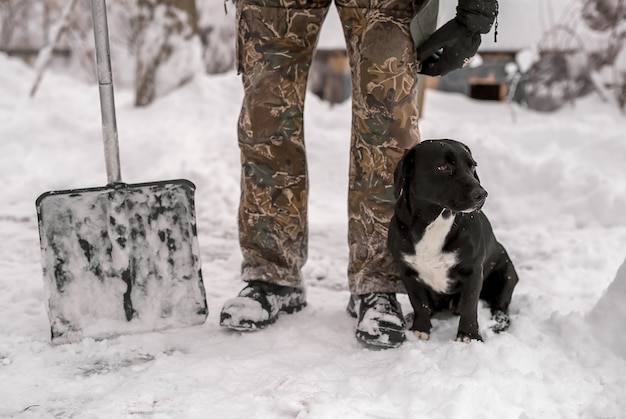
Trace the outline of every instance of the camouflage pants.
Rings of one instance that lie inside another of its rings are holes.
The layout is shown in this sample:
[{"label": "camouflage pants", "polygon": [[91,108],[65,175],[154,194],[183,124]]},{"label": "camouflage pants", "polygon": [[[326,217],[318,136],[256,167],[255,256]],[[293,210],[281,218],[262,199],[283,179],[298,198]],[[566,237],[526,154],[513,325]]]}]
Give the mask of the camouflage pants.
[{"label": "camouflage pants", "polygon": [[[303,111],[308,73],[322,24],[332,0],[238,0],[238,70],[242,75],[245,95],[239,121],[239,144],[242,159],[241,198],[239,213],[239,237],[243,255],[242,278],[247,281],[259,279],[281,285],[302,286],[301,269],[307,258],[307,208],[308,188],[306,155],[303,134]],[[415,13],[415,4],[410,0],[335,0],[344,31],[352,74],[352,130],[348,200],[349,206],[349,284],[351,293],[394,292],[403,290],[387,247],[387,227],[393,212],[393,171],[404,150],[420,141],[417,120],[417,63],[409,29],[410,22]]]}]

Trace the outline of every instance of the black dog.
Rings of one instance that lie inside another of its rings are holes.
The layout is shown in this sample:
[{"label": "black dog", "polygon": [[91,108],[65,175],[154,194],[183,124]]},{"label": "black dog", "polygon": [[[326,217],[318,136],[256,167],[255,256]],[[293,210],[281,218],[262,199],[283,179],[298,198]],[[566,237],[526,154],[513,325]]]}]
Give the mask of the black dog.
[{"label": "black dog", "polygon": [[402,279],[414,310],[413,331],[421,339],[429,339],[432,313],[448,308],[461,315],[456,339],[462,341],[481,340],[477,316],[479,298],[486,301],[496,322],[493,331],[498,332],[506,330],[510,324],[508,310],[514,288],[518,281],[517,273],[505,249],[496,239],[486,216],[480,211],[487,196],[476,173],[476,164],[468,147],[457,141],[445,139],[421,142],[407,151],[399,163],[394,174],[396,202],[394,215],[389,226],[389,247],[394,259],[400,264]]}]

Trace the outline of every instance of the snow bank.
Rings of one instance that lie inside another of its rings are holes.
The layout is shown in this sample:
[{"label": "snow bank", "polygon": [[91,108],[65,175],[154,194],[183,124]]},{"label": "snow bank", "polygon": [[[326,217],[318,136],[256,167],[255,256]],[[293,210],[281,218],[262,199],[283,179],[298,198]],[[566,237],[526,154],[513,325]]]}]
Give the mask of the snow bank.
[{"label": "snow bank", "polygon": [[624,326],[626,323],[626,306],[624,302],[626,295],[626,259],[619,269],[614,280],[604,292],[601,298],[591,311],[588,316],[587,320],[595,335],[616,353],[626,359],[626,335],[624,332]]}]

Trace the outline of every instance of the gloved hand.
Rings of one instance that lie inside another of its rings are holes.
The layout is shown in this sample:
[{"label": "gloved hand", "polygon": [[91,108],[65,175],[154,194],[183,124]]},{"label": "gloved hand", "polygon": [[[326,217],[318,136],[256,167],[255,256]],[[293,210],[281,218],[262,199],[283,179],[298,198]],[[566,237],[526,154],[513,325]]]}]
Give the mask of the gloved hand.
[{"label": "gloved hand", "polygon": [[476,53],[481,42],[481,33],[488,33],[495,19],[498,9],[497,0],[459,0],[456,17],[448,22],[436,31],[420,45],[416,48],[417,58],[421,64],[420,73],[432,76],[444,75],[453,70],[463,67]]},{"label": "gloved hand", "polygon": [[481,39],[480,34],[470,32],[458,23],[456,19],[452,19],[435,32],[423,43],[417,49],[417,58],[421,63],[421,68],[419,73],[432,76],[444,75],[451,71],[462,67],[468,62],[471,57],[475,55],[481,43]]}]

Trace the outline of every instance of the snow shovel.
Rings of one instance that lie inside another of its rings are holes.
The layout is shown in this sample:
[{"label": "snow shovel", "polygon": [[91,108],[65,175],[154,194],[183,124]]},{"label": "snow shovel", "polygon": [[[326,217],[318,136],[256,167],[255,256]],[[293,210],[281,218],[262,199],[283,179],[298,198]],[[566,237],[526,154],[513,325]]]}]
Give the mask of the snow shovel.
[{"label": "snow shovel", "polygon": [[53,344],[76,342],[84,338],[102,339],[125,334],[155,331],[176,327],[203,324],[208,314],[197,237],[194,200],[195,185],[185,179],[136,184],[124,184],[121,180],[117,128],[116,124],[105,0],[92,0],[92,6],[105,157],[108,185],[101,187],[46,192],[36,199],[42,259],[45,296]]}]

